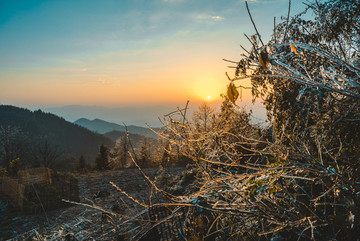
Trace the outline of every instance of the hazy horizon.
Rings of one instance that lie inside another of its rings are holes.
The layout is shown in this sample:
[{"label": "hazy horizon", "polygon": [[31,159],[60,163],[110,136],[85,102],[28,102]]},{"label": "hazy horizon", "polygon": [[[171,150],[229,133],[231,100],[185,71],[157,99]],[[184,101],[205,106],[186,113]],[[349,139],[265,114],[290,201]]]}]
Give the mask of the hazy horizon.
[{"label": "hazy horizon", "polygon": [[[76,104],[72,105],[56,106],[50,106],[42,105],[44,106],[28,105],[19,105],[8,103],[0,103],[0,105],[11,105],[28,109],[32,111],[41,110],[45,112],[54,114],[59,116],[70,122],[73,122],[81,118],[86,118],[91,120],[98,119],[118,124],[135,125],[143,127],[151,126],[152,127],[161,127],[162,125],[158,118],[162,119],[164,115],[177,110],[177,108],[184,108],[186,104],[186,101],[182,103],[174,103],[166,105],[165,104],[151,105],[115,106],[87,105],[80,105]],[[244,102],[240,102],[239,106],[248,112],[251,108],[253,113],[253,122],[262,124],[266,119],[266,112],[261,103],[257,102],[253,104],[249,101]],[[198,102],[189,101],[187,116],[191,118],[193,112],[197,110],[200,105],[204,103],[200,101]],[[221,105],[222,100],[221,101],[205,102],[212,108],[217,111]]]}]

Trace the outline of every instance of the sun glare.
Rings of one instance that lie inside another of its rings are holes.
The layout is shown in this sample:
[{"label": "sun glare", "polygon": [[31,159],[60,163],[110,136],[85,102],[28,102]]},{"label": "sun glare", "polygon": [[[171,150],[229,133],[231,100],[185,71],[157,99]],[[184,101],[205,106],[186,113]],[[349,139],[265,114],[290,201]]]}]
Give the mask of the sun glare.
[{"label": "sun glare", "polygon": [[220,98],[220,94],[224,92],[224,85],[226,88],[226,84],[224,84],[223,79],[223,78],[215,76],[210,76],[206,75],[202,76],[197,76],[195,75],[191,84],[191,88],[193,93],[193,95],[197,100],[203,102],[201,101],[209,102],[218,101]]}]

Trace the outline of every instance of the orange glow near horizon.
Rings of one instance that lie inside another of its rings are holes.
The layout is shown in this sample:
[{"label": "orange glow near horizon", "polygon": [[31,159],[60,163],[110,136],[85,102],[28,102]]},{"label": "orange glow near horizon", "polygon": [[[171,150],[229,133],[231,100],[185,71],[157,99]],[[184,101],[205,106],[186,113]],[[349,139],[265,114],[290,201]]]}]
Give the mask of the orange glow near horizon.
[{"label": "orange glow near horizon", "polygon": [[[21,102],[36,103],[40,103],[52,105],[95,105],[118,106],[171,104],[185,102],[188,100],[198,102],[209,102],[209,103],[221,101],[221,94],[226,93],[226,88],[228,81],[225,75],[224,70],[220,61],[208,61],[206,64],[204,59],[200,59],[201,65],[196,64],[198,60],[193,62],[186,61],[168,64],[163,63],[162,68],[155,68],[149,69],[138,75],[133,75],[136,70],[126,69],[131,73],[123,73],[119,71],[105,75],[93,74],[90,67],[85,71],[79,73],[66,76],[65,74],[57,75],[54,71],[38,70],[36,72],[26,71],[19,73],[14,73],[13,77],[21,80],[11,84],[3,83],[4,88],[0,89],[0,95],[6,97],[8,104]],[[251,91],[242,90],[242,101],[251,100]],[[250,80],[242,80],[240,84],[246,86],[250,85]],[[35,86],[36,81],[39,85]],[[51,81],[48,80],[51,75]],[[177,68],[173,65],[177,64]]]},{"label": "orange glow near horizon", "polygon": [[[157,1],[88,1],[85,7],[81,1],[64,0],[60,1],[20,1],[2,1],[0,5],[4,15],[0,20],[0,54],[0,104],[14,104],[22,106],[51,106],[80,105],[125,106],[174,105],[174,103],[201,102],[215,103],[221,101],[220,95],[225,93],[229,82],[224,72],[228,72],[230,77],[234,76],[233,64],[222,60],[238,61],[243,50],[238,45],[251,49],[251,45],[243,35],[253,32],[244,4],[237,0],[224,1],[214,1],[204,7],[205,1],[161,0]],[[269,20],[287,13],[288,1],[283,0],[273,4],[265,4],[261,1],[249,1],[252,9],[256,9],[258,17],[256,25],[261,26],[263,38],[266,42],[271,37],[273,25]],[[242,101],[251,101],[251,91],[242,90]],[[301,9],[302,1],[293,1],[292,9]],[[248,86],[245,81],[236,81],[236,85]]]},{"label": "orange glow near horizon", "polygon": [[[41,103],[49,105],[94,105],[117,106],[152,105],[166,105],[176,103],[184,103],[188,100],[195,102],[216,102],[221,100],[221,94],[225,93],[228,82],[225,73],[227,64],[221,59],[228,54],[223,53],[223,48],[218,47],[226,44],[217,43],[201,44],[196,49],[189,43],[185,42],[180,46],[174,43],[166,44],[155,49],[139,51],[142,55],[136,62],[131,65],[121,58],[125,55],[131,55],[132,51],[103,52],[95,54],[90,59],[86,56],[77,60],[83,64],[78,67],[75,60],[67,61],[65,68],[63,62],[40,66],[25,68],[20,72],[16,70],[7,72],[2,76],[9,81],[4,82],[0,91],[0,95],[8,103]],[[182,49],[186,47],[187,53]],[[16,82],[10,80],[16,78]],[[136,57],[139,52],[135,52]]]}]

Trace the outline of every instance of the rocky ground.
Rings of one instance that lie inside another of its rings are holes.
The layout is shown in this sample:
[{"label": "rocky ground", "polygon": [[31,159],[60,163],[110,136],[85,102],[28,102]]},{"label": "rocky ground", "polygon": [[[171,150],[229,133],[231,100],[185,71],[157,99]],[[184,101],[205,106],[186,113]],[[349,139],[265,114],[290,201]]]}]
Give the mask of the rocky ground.
[{"label": "rocky ground", "polygon": [[[131,230],[142,217],[135,217],[144,209],[140,204],[133,201],[131,197],[144,204],[155,203],[160,201],[161,195],[151,189],[151,185],[145,181],[144,177],[138,169],[129,169],[125,170],[109,171],[98,173],[92,173],[80,175],[77,177],[79,181],[80,204],[76,204],[66,208],[44,212],[34,215],[25,215],[10,207],[9,202],[5,197],[0,197],[0,240],[112,240],[117,240],[128,239],[137,230]],[[143,170],[152,181],[159,173],[159,169],[150,168]],[[166,172],[173,173],[177,173],[183,170],[183,168],[169,168]],[[112,182],[122,190],[117,190],[110,182]]]}]

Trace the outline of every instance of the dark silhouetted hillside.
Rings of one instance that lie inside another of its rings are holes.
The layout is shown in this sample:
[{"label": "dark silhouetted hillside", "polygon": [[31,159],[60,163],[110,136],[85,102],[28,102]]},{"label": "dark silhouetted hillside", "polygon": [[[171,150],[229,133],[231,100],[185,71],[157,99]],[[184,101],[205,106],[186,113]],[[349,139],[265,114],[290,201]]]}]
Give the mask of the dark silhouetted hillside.
[{"label": "dark silhouetted hillside", "polygon": [[134,134],[145,136],[145,137],[158,138],[158,135],[148,128],[131,125],[127,126],[127,129],[125,126],[114,123],[112,123],[99,119],[90,120],[85,118],[81,118],[73,123],[83,127],[84,127],[90,130],[98,133],[103,134],[113,131],[115,131],[126,132],[126,128],[129,133]]},{"label": "dark silhouetted hillside", "polygon": [[76,156],[83,155],[91,162],[94,160],[98,152],[99,145],[103,144],[112,147],[114,143],[112,140],[102,135],[94,133],[85,128],[67,121],[64,119],[53,114],[45,113],[41,110],[33,111],[26,109],[13,106],[0,105],[0,127],[12,126],[19,127],[28,138],[29,138],[30,142],[36,143],[43,138],[45,138],[63,154],[63,156]]}]

